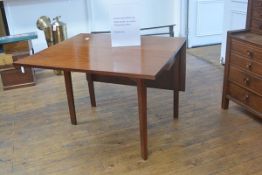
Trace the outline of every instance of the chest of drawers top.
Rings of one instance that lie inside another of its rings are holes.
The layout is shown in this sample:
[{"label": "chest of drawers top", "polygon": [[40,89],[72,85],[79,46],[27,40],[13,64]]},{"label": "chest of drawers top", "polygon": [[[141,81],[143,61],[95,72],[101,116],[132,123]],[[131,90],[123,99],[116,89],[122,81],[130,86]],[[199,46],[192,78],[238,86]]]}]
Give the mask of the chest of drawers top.
[{"label": "chest of drawers top", "polygon": [[235,39],[239,40],[244,41],[257,46],[261,46],[262,44],[262,35],[260,34],[249,32],[244,31],[246,32],[241,32],[231,33],[231,37],[233,37]]}]

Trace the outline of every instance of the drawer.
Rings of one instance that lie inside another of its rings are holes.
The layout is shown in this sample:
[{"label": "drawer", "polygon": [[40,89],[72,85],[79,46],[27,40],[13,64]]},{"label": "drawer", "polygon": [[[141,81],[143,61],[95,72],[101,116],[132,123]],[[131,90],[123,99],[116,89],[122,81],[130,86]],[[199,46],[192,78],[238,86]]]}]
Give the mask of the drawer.
[{"label": "drawer", "polygon": [[254,91],[262,96],[262,79],[261,79],[254,77],[250,76],[250,75],[231,66],[230,68],[229,75],[229,80],[237,83],[242,86],[242,87],[247,88]]},{"label": "drawer", "polygon": [[246,43],[244,43],[238,40],[234,39],[232,39],[231,49],[236,53],[242,56],[247,59],[254,60],[259,62],[262,63],[262,47],[257,47],[253,45]]},{"label": "drawer", "polygon": [[233,51],[232,50],[230,57],[230,65],[237,66],[247,71],[257,74],[257,75],[262,77],[262,62],[261,64],[257,62],[255,62],[249,59],[245,59],[241,57],[241,56],[237,54]]},{"label": "drawer", "polygon": [[1,77],[4,88],[7,87],[16,86],[34,82],[34,77],[33,72],[31,68],[25,68],[25,73],[21,73],[21,72],[15,69],[6,70],[1,72]]},{"label": "drawer", "polygon": [[238,86],[233,83],[229,83],[229,95],[233,98],[240,102],[241,103],[246,105],[247,106],[260,113],[262,113],[262,97],[252,93],[246,90],[245,89]]},{"label": "drawer", "polygon": [[251,22],[251,31],[256,32],[254,33],[262,34],[262,20],[260,20],[257,18],[253,18]]}]

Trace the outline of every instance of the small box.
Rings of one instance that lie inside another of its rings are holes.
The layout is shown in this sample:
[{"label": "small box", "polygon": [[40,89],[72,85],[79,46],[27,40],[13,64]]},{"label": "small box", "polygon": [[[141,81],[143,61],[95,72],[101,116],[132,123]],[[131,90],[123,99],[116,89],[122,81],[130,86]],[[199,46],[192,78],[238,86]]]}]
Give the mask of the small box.
[{"label": "small box", "polygon": [[4,91],[5,90],[12,89],[22,87],[35,85],[35,76],[34,72],[32,68],[24,68],[24,71],[19,70],[14,68],[13,63],[13,62],[23,58],[27,56],[29,56],[32,51],[31,42],[28,38],[24,38],[25,36],[27,37],[27,35],[23,34],[25,35],[19,35],[3,37],[0,37],[0,42],[2,46],[4,53],[0,53],[0,72]]},{"label": "small box", "polygon": [[14,68],[5,69],[1,70],[1,77],[4,91],[5,90],[13,89],[15,88],[22,87],[31,86],[35,85],[35,78],[33,70],[30,68],[25,68],[25,73],[22,73],[21,71]]}]

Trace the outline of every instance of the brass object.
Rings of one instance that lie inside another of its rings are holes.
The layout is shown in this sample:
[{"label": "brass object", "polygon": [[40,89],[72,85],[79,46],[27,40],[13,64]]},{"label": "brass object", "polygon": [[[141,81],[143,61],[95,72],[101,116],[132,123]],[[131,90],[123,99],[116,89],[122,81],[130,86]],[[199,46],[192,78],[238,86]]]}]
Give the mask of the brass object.
[{"label": "brass object", "polygon": [[[60,21],[61,16],[58,16],[52,19],[55,21],[51,24],[51,21],[49,17],[45,16],[41,16],[37,21],[37,23],[36,24],[38,29],[44,31],[45,37],[48,47],[49,47],[65,40],[66,38],[67,40],[67,29],[66,24]],[[63,71],[59,70],[54,70],[54,73],[57,75],[61,75]]]},{"label": "brass object", "polygon": [[249,59],[252,59],[253,57],[253,53],[251,51],[247,51],[247,55]]},{"label": "brass object", "polygon": [[66,24],[62,22],[59,20],[61,17],[62,16],[58,16],[53,19],[55,22],[52,23],[52,27],[54,39],[54,44],[56,44],[65,40],[66,38],[67,40],[67,29]]},{"label": "brass object", "polygon": [[42,17],[38,18],[37,23],[37,27],[39,30],[43,30],[51,26],[51,21],[49,17],[45,16],[40,16]]},{"label": "brass object", "polygon": [[250,81],[250,79],[248,78],[244,78],[243,82],[247,87],[249,85]]},{"label": "brass object", "polygon": [[252,63],[248,63],[246,66],[247,69],[250,70],[252,69]]},{"label": "brass object", "polygon": [[54,46],[54,41],[52,29],[51,21],[49,17],[45,16],[41,16],[40,19],[39,17],[36,24],[38,29],[44,31],[45,36],[48,47],[52,46],[53,44]]},{"label": "brass object", "polygon": [[54,45],[54,41],[53,34],[51,26],[43,30],[45,35],[47,44],[48,46],[49,47],[53,45]]}]

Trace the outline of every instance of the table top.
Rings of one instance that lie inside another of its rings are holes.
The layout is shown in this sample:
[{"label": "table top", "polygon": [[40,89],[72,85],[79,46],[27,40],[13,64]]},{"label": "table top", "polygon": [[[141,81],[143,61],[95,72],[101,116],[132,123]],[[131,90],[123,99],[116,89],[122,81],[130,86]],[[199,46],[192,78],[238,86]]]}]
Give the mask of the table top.
[{"label": "table top", "polygon": [[159,72],[164,68],[185,43],[185,38],[174,38],[154,36],[141,36],[141,46],[121,47],[111,47],[111,41],[110,34],[79,34],[58,44],[50,47],[34,55],[19,60],[14,63],[15,66],[25,66],[42,68],[67,70],[70,71],[85,72],[104,75],[118,76],[122,76],[131,78],[148,79],[154,80]]}]

